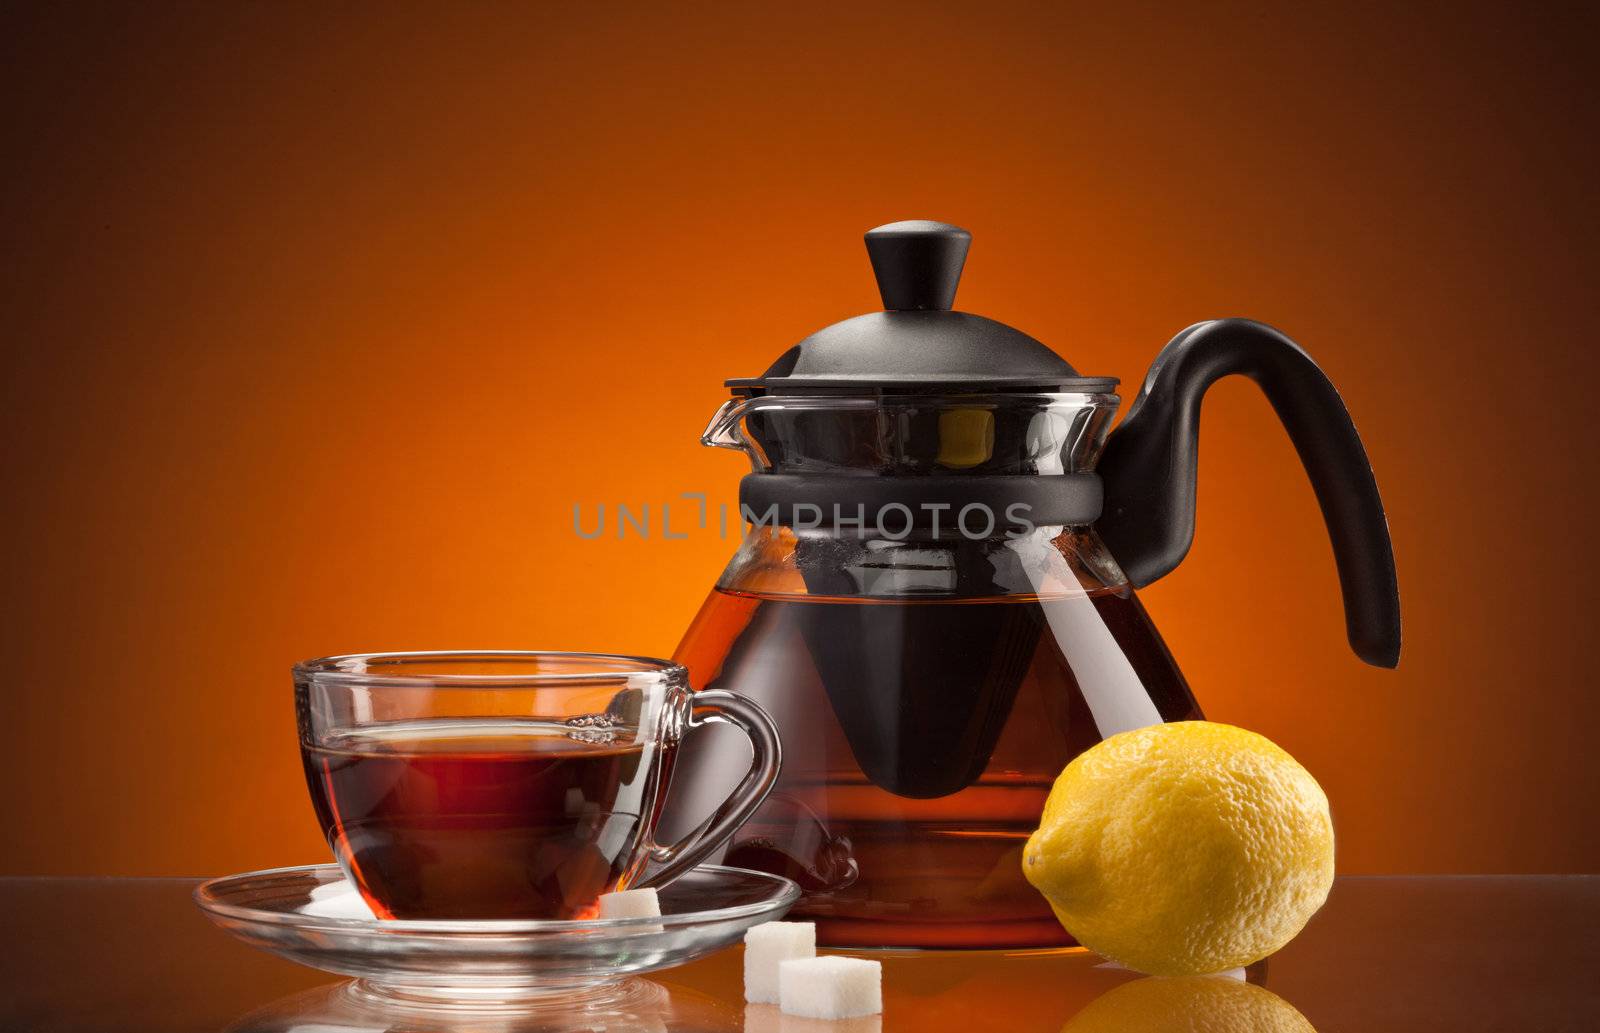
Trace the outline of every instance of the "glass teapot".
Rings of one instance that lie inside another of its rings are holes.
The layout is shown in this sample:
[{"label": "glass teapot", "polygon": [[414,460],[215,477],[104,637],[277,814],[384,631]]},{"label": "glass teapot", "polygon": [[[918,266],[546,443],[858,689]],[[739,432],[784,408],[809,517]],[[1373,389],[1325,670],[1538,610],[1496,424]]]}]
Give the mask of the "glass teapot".
[{"label": "glass teapot", "polygon": [[[1072,943],[1041,896],[1023,880],[1019,857],[1056,775],[1073,757],[1108,735],[1154,723],[1202,717],[1188,685],[1134,593],[1176,567],[1193,540],[1198,421],[1202,394],[1217,378],[1239,372],[1259,382],[1291,436],[1315,488],[1335,549],[1352,647],[1366,663],[1394,667],[1400,648],[1398,596],[1386,519],[1364,449],[1336,390],[1304,351],[1270,326],[1235,318],[1192,325],[1164,348],[1115,434],[1116,379],[1082,376],[1043,344],[1002,323],[951,309],[971,235],[947,224],[906,221],[871,230],[865,237],[885,309],[824,328],[783,354],[762,377],[727,381],[735,396],[714,416],[703,443],[743,451],[753,463],[739,490],[747,534],[676,650],[696,689],[725,689],[756,699],[777,721],[785,766],[773,796],[730,842],[724,861],[794,877],[806,893],[793,915],[817,922],[820,943],[856,947],[1045,947]],[[698,824],[748,767],[744,743],[705,735],[679,755],[664,823],[668,835]]]}]

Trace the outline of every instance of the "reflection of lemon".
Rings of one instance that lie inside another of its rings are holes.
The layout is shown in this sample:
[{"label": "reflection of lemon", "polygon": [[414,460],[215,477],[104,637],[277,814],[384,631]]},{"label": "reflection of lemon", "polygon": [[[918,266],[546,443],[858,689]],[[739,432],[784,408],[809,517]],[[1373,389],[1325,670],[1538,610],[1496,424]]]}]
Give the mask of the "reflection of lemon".
[{"label": "reflection of lemon", "polygon": [[1247,965],[1276,951],[1296,935],[1325,899],[1333,877],[1333,835],[1326,797],[1311,775],[1287,753],[1260,735],[1224,724],[1181,721],[1125,732],[1103,741],[1073,760],[1058,778],[1024,853],[1023,874],[1050,902],[1059,920],[1082,944],[1129,967],[1156,975],[1193,975]]},{"label": "reflection of lemon", "polygon": [[1063,1028],[1062,1033],[1282,1033],[1315,1033],[1313,1026],[1293,1006],[1268,990],[1231,978],[1218,976],[1190,976],[1172,978],[1150,977],[1123,984],[1095,999]]}]

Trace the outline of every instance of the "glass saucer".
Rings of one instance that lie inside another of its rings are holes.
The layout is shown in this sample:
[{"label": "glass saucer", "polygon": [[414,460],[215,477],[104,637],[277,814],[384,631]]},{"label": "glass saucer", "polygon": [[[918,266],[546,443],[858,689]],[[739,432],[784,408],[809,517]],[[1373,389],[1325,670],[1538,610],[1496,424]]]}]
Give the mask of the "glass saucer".
[{"label": "glass saucer", "polygon": [[704,864],[659,889],[662,917],[581,920],[381,921],[349,905],[354,890],[335,864],[252,872],[208,881],[195,890],[195,901],[215,923],[248,944],[320,970],[358,978],[353,993],[386,1001],[424,1005],[489,1006],[579,995],[622,1001],[643,991],[631,975],[680,965],[739,941],[747,927],[781,918],[799,896],[799,887],[787,878],[741,869]]}]

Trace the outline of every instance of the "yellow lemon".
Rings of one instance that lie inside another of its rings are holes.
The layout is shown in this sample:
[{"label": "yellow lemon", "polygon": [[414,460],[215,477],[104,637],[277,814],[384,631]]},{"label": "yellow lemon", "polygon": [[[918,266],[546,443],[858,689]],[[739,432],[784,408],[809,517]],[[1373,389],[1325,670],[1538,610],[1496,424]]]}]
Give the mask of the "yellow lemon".
[{"label": "yellow lemon", "polygon": [[1325,900],[1334,874],[1334,838],[1326,796],[1311,775],[1286,752],[1259,734],[1217,722],[1176,722],[1113,735],[1074,759],[1057,779],[1023,857],[1024,877],[1048,899],[1061,923],[1083,945],[1130,968],[1157,975],[1197,975],[1248,965],[1274,952],[1295,936]]},{"label": "yellow lemon", "polygon": [[1211,1033],[1316,1033],[1313,1027],[1298,1010],[1270,991],[1226,976],[1192,976],[1171,978],[1151,977],[1128,982],[1098,997],[1064,1027],[1062,1033]]}]

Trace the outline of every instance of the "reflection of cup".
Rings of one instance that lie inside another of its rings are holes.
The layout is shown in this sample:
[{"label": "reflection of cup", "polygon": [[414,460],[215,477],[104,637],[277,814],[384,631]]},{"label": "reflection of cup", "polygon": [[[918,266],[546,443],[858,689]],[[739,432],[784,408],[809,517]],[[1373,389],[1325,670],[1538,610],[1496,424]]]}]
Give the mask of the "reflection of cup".
[{"label": "reflection of cup", "polygon": [[739,1011],[699,991],[635,978],[618,985],[611,995],[570,1000],[547,1000],[532,1008],[402,1005],[392,1001],[368,1002],[347,983],[327,985],[285,997],[242,1016],[226,1029],[226,1033],[503,1033],[573,1033],[580,1030],[625,1030],[631,1033],[666,1033],[670,1030],[693,1030],[697,1033],[740,1033]]},{"label": "reflection of cup", "polygon": [[1225,1033],[1315,1033],[1315,1029],[1301,1013],[1281,997],[1240,977],[1216,976],[1144,977],[1118,986],[1096,998],[1063,1027],[1062,1033],[1161,1033],[1168,1030],[1205,1030]]},{"label": "reflection of cup", "polygon": [[[778,774],[780,751],[776,729],[758,705],[725,691],[690,693],[684,667],[665,660],[549,651],[373,654],[323,658],[294,668],[301,754],[318,819],[340,865],[379,917],[392,919],[567,918],[594,916],[598,895],[632,885],[661,884],[692,867],[729,836],[764,800]],[[688,730],[709,723],[731,723],[751,738],[755,756],[746,777],[706,823],[675,844],[659,845],[653,838],[678,745]]]}]

